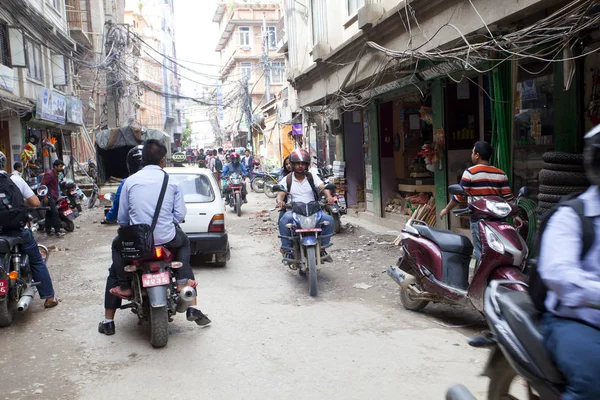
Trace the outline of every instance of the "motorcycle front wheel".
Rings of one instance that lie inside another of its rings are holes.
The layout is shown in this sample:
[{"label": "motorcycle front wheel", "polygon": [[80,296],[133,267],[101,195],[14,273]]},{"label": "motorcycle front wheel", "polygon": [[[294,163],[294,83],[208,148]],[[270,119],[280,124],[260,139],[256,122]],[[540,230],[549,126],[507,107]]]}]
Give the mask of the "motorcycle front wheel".
[{"label": "motorcycle front wheel", "polygon": [[317,282],[317,274],[316,247],[307,247],[308,276],[309,280],[309,296],[317,296],[318,291]]},{"label": "motorcycle front wheel", "polygon": [[163,306],[161,307],[150,307],[150,342],[153,347],[156,348],[164,347],[168,341],[168,313],[167,306]]},{"label": "motorcycle front wheel", "polygon": [[235,196],[235,212],[236,212],[238,217],[241,216],[241,203],[242,205],[241,195],[240,193],[236,193]]}]

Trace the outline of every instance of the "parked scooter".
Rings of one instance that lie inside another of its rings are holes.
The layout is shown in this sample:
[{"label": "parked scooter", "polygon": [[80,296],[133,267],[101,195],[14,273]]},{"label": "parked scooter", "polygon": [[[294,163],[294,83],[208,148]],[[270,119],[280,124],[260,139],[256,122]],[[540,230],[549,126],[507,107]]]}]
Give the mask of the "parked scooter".
[{"label": "parked scooter", "polygon": [[73,221],[79,216],[79,212],[76,207],[76,206],[71,203],[68,197],[64,196],[60,196],[56,201],[56,207],[58,211],[60,221],[63,228],[68,232],[73,232],[75,229],[75,225]]},{"label": "parked scooter", "polygon": [[225,196],[225,202],[236,212],[238,216],[241,216],[242,197],[242,193],[243,179],[239,174],[234,172],[226,179],[226,183],[223,189],[223,193]]},{"label": "parked scooter", "polygon": [[[150,342],[153,347],[164,347],[168,341],[168,324],[177,312],[184,313],[196,297],[196,292],[194,288],[186,286],[178,293],[172,270],[182,267],[182,262],[173,261],[174,255],[167,249],[161,246],[155,246],[153,258],[143,260],[135,259],[128,260],[124,270],[132,276],[132,287],[134,295],[130,302],[121,306],[121,309],[131,308],[132,312],[138,316],[140,325],[143,321],[148,321],[150,325]],[[128,259],[129,254],[123,253],[124,258]]]},{"label": "parked scooter", "polygon": [[[321,201],[313,201],[307,204],[303,203],[287,203],[286,208],[292,210],[293,222],[288,225],[292,233],[290,237],[284,237],[292,241],[292,248],[285,249],[293,252],[294,259],[285,258],[281,261],[295,271],[297,269],[300,275],[305,276],[308,274],[309,282],[309,292],[310,296],[316,296],[318,291],[317,282],[317,265],[322,264],[320,256],[322,247],[320,241],[322,229],[316,225],[321,217],[321,210],[326,203],[321,195],[322,191],[319,195]],[[277,192],[287,192],[285,188],[281,185],[275,185],[274,188]],[[336,185],[328,184],[324,186],[323,190],[334,190]],[[325,221],[320,224],[326,224],[329,222]]]},{"label": "parked scooter", "polygon": [[[470,284],[468,279],[473,245],[467,237],[444,230],[431,227],[422,221],[410,219],[402,231],[402,244],[401,253],[396,266],[390,266],[386,272],[401,286],[400,296],[403,307],[413,311],[420,311],[430,302],[456,304],[474,308],[483,312],[483,296],[488,283],[493,280],[511,280],[526,283],[526,278],[522,272],[525,266],[528,254],[527,244],[515,228],[504,220],[516,212],[503,198],[493,196],[476,199],[469,197],[468,208],[454,210],[455,215],[472,215],[480,217],[479,225],[482,255]],[[448,188],[450,193],[456,195],[466,195],[461,185],[453,185]],[[517,204],[521,197],[527,194],[526,188],[522,188],[517,198]],[[525,290],[519,285],[512,285],[513,290]]]},{"label": "parked scooter", "polygon": [[83,196],[77,184],[71,179],[64,179],[59,182],[59,187],[62,194],[68,198],[71,205],[76,208],[78,212],[82,212],[82,208],[81,203]]},{"label": "parked scooter", "polygon": [[[484,311],[491,333],[485,337],[475,337],[469,341],[470,346],[491,348],[483,375],[489,377],[488,400],[516,399],[509,389],[518,375],[526,381],[530,399],[559,400],[566,384],[563,375],[558,371],[545,347],[540,325],[541,314],[536,308],[527,292],[509,290],[504,286],[513,285],[524,286],[520,281],[492,281],[485,294],[485,302]],[[455,397],[446,397],[452,400],[470,400],[467,390],[454,387],[448,391]],[[458,397],[459,389],[462,394]]]}]

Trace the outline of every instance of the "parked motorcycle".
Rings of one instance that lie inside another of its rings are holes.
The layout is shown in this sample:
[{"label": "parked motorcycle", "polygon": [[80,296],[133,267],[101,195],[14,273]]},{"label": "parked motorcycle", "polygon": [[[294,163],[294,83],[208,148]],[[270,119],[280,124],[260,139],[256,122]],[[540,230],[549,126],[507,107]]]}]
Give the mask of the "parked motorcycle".
[{"label": "parked motorcycle", "polygon": [[[45,226],[46,209],[44,208],[42,209],[31,209],[29,214],[30,218],[28,225],[32,232],[44,230]],[[29,187],[35,192],[41,203],[43,203],[43,199],[47,196],[48,190],[47,186],[38,184],[34,184]]]},{"label": "parked motorcycle", "polygon": [[263,177],[264,185],[264,192],[267,197],[271,198],[275,198],[277,195],[277,190],[275,190],[275,186],[278,185],[279,179],[280,169],[273,169]]},{"label": "parked motorcycle", "polygon": [[253,171],[252,179],[250,181],[250,186],[251,190],[257,193],[264,193],[264,185],[265,181],[264,178],[266,177],[267,173],[263,171]]},{"label": "parked motorcycle", "polygon": [[324,211],[328,214],[331,215],[334,220],[334,233],[341,233],[341,216],[347,213],[346,208],[340,207],[337,197],[335,197],[335,203],[330,205],[328,204],[324,207]]},{"label": "parked motorcycle", "polygon": [[[322,229],[317,224],[321,217],[322,209],[326,202],[319,192],[320,201],[313,201],[307,204],[303,203],[294,202],[286,204],[286,208],[292,210],[293,222],[288,225],[292,232],[291,236],[285,238],[292,241],[292,248],[284,249],[292,252],[294,259],[285,258],[281,261],[295,271],[297,269],[300,275],[305,276],[308,274],[309,284],[309,296],[317,296],[318,291],[317,278],[317,265],[322,264],[320,255],[322,247],[320,241]],[[281,185],[275,185],[274,188],[277,192],[287,192],[285,188]],[[322,190],[334,190],[336,185],[328,184]],[[327,221],[322,221],[321,225],[327,224]]]},{"label": "parked motorcycle", "polygon": [[[483,375],[489,377],[488,400],[517,399],[510,392],[511,385],[518,375],[527,382],[528,399],[559,400],[566,384],[564,378],[553,363],[544,343],[540,323],[542,315],[536,308],[527,292],[510,290],[505,287],[511,285],[525,286],[521,281],[492,281],[485,294],[485,302],[484,311],[491,333],[484,337],[475,337],[468,342],[473,347],[485,347],[491,349]],[[463,397],[454,396],[451,400],[469,400],[468,393],[462,388]],[[451,388],[449,393],[459,389]]]},{"label": "parked motorcycle", "polygon": [[59,187],[62,194],[68,198],[71,205],[76,208],[78,212],[82,212],[82,208],[81,203],[83,196],[77,184],[71,179],[64,179],[59,182]]},{"label": "parked motorcycle", "polygon": [[[186,286],[178,293],[175,279],[173,275],[173,269],[181,268],[183,263],[173,260],[174,254],[162,246],[155,246],[153,258],[142,260],[129,260],[125,268],[126,272],[130,273],[132,281],[133,296],[129,303],[122,305],[121,309],[130,308],[138,317],[140,325],[147,320],[150,325],[150,342],[153,347],[164,347],[168,341],[168,324],[176,313],[185,313],[187,309],[192,303],[196,296],[196,292],[194,288]],[[127,259],[126,252],[123,257]]]},{"label": "parked motorcycle", "polygon": [[242,198],[242,187],[244,183],[241,175],[234,172],[227,178],[225,186],[223,189],[223,193],[225,196],[225,202],[236,212],[238,216],[241,216]]},{"label": "parked motorcycle", "polygon": [[[27,310],[31,302],[37,291],[37,286],[41,283],[33,281],[28,256],[23,254],[20,247],[23,242],[20,237],[4,236],[0,232],[0,327],[5,327],[11,325],[16,314],[17,310],[23,312]],[[47,261],[48,255],[48,250],[43,246],[39,246],[43,258]],[[44,206],[29,210],[45,209]]]},{"label": "parked motorcycle", "polygon": [[67,232],[71,232],[75,230],[75,225],[73,221],[79,216],[79,212],[74,204],[72,204],[67,196],[60,196],[56,201],[56,207],[58,211],[60,221],[62,226]]},{"label": "parked motorcycle", "polygon": [[[457,215],[471,215],[480,217],[479,226],[483,254],[470,284],[468,279],[473,245],[467,237],[446,230],[434,228],[419,220],[410,219],[402,231],[402,244],[401,253],[396,266],[390,266],[387,271],[389,276],[401,286],[400,296],[403,307],[413,311],[420,311],[430,302],[456,304],[475,308],[482,313],[484,291],[491,280],[508,280],[527,282],[522,272],[526,264],[528,253],[527,244],[515,228],[504,220],[515,212],[509,203],[500,197],[491,196],[478,199],[469,198],[468,208],[453,211]],[[461,185],[453,185],[449,187],[450,194],[466,195]],[[528,193],[526,188],[521,188],[517,201]],[[511,289],[523,291],[523,286],[512,285]]]}]

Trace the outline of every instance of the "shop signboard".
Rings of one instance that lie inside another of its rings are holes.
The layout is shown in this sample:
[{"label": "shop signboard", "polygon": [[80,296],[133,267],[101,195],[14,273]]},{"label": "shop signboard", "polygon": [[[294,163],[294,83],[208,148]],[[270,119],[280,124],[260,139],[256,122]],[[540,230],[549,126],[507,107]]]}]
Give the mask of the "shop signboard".
[{"label": "shop signboard", "polygon": [[14,89],[14,78],[13,69],[0,64],[0,89],[13,93]]},{"label": "shop signboard", "polygon": [[83,104],[82,100],[74,96],[69,96],[67,104],[67,122],[78,125],[83,125]]},{"label": "shop signboard", "polygon": [[225,150],[229,150],[233,149],[233,146],[231,142],[230,141],[226,141],[224,142],[223,143],[223,149]]},{"label": "shop signboard", "polygon": [[36,118],[61,124],[65,124],[66,120],[66,108],[67,106],[66,97],[51,90],[46,88],[39,88],[36,107]]}]

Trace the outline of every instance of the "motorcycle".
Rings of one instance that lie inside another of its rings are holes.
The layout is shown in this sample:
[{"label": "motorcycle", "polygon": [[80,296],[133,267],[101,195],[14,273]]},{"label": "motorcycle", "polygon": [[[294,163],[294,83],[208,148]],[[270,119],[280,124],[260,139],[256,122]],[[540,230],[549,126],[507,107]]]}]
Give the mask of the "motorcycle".
[{"label": "motorcycle", "polygon": [[[479,225],[482,255],[471,282],[468,281],[473,245],[468,238],[446,230],[434,228],[419,220],[410,219],[402,231],[402,244],[401,253],[396,265],[388,268],[387,273],[401,288],[400,292],[401,302],[406,309],[419,312],[426,307],[429,302],[455,304],[474,308],[482,313],[484,291],[490,281],[507,279],[526,283],[526,278],[523,274],[528,254],[527,244],[515,228],[503,220],[516,212],[502,197],[490,196],[478,199],[469,198],[468,208],[453,211],[457,215],[472,215],[480,217]],[[453,185],[448,188],[450,193],[456,195],[466,195],[461,185]],[[527,189],[522,187],[517,198],[517,205],[520,198],[527,194]],[[512,290],[523,291],[523,286],[513,284]]]},{"label": "motorcycle", "polygon": [[[30,218],[28,225],[32,232],[35,232],[39,230],[44,230],[46,213],[45,208],[40,210],[34,209],[30,210],[29,214]],[[30,185],[30,187],[37,195],[40,202],[43,202],[43,198],[47,196],[48,190],[47,186],[38,184]]]},{"label": "motorcycle", "polygon": [[250,186],[251,190],[257,193],[264,193],[264,182],[265,184],[264,178],[266,177],[267,173],[262,171],[253,171],[253,173],[252,177],[250,181]]},{"label": "motorcycle", "polygon": [[[178,294],[176,281],[173,275],[173,270],[182,267],[182,262],[173,261],[174,254],[166,248],[161,246],[155,246],[153,256],[148,259],[140,260],[128,260],[124,270],[131,275],[132,281],[133,296],[129,303],[122,305],[121,309],[130,308],[133,313],[137,315],[140,326],[146,320],[150,325],[150,343],[154,348],[164,347],[168,341],[168,324],[176,313],[185,313],[196,297],[196,292],[194,288],[186,285]],[[127,260],[127,252],[123,257]]]},{"label": "motorcycle", "polygon": [[[20,247],[23,242],[20,237],[8,236],[3,236],[0,232],[0,327],[5,327],[11,325],[13,321],[17,311],[23,312],[27,310],[31,302],[37,291],[37,287],[41,283],[33,281],[28,256],[21,253]],[[48,250],[43,246],[38,246],[42,256],[46,261],[48,257]],[[34,211],[40,209],[45,209],[45,207],[38,207],[29,211]]]},{"label": "motorcycle", "polygon": [[223,193],[225,196],[225,202],[236,212],[238,216],[241,216],[242,196],[242,187],[244,183],[241,175],[234,172],[228,177],[224,186]]},{"label": "motorcycle", "polygon": [[[320,241],[322,229],[316,225],[321,217],[322,209],[326,203],[321,195],[322,191],[319,195],[320,201],[313,201],[307,204],[291,202],[286,205],[286,209],[291,209],[293,220],[287,227],[291,229],[292,234],[288,237],[278,236],[292,241],[292,248],[285,249],[293,252],[293,259],[285,258],[281,261],[293,270],[297,270],[302,277],[308,275],[309,283],[309,296],[317,296],[318,291],[317,280],[317,265],[323,264],[320,257],[322,249],[331,246],[322,247]],[[287,192],[285,188],[281,185],[275,185],[274,190],[281,192]],[[322,190],[334,190],[336,185],[328,184]],[[327,224],[327,221],[322,221],[321,225]]]},{"label": "motorcycle", "polygon": [[56,201],[56,207],[58,211],[60,221],[63,228],[68,232],[73,232],[75,229],[75,225],[73,221],[79,216],[79,212],[74,204],[72,204],[67,196],[60,196]]},{"label": "motorcycle", "polygon": [[[505,287],[511,285],[527,286],[521,282],[508,280],[504,281],[492,281],[486,291],[484,311],[491,333],[484,337],[474,337],[468,342],[471,346],[491,349],[483,374],[490,378],[488,389],[488,400],[517,399],[509,393],[511,385],[518,375],[526,380],[529,399],[559,400],[564,391],[566,383],[563,376],[553,363],[544,343],[540,323],[542,314],[535,307],[527,292],[510,290]],[[450,400],[469,400],[469,393],[461,384],[450,389],[448,393],[457,393]],[[462,394],[458,396],[459,389]]]},{"label": "motorcycle", "polygon": [[324,206],[324,210],[327,214],[331,215],[334,220],[334,231],[336,234],[341,232],[341,216],[347,213],[346,207],[340,207],[338,200],[336,195],[334,204]]},{"label": "motorcycle", "polygon": [[78,212],[82,212],[82,208],[81,203],[83,195],[80,191],[78,185],[71,179],[62,179],[59,184],[60,191],[69,199],[70,204],[76,208]]},{"label": "motorcycle", "polygon": [[275,198],[277,195],[277,190],[275,190],[275,186],[278,185],[279,176],[280,172],[280,168],[272,170],[263,177],[264,185],[264,192],[267,197],[271,198]]}]

